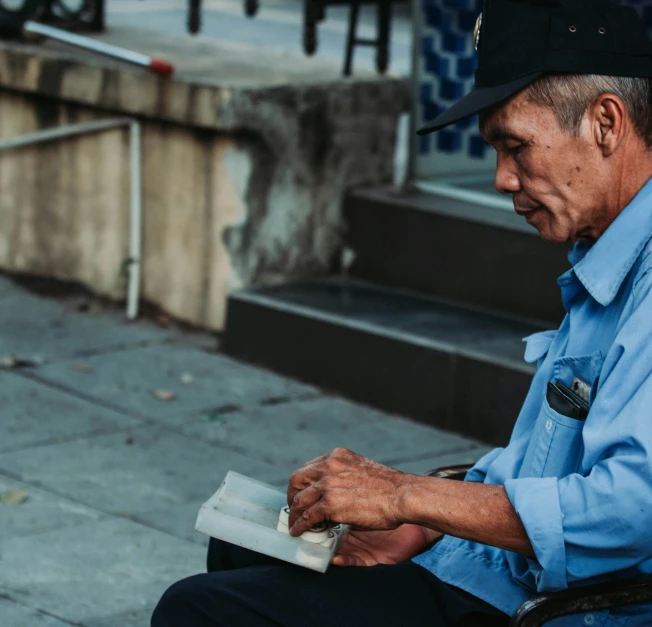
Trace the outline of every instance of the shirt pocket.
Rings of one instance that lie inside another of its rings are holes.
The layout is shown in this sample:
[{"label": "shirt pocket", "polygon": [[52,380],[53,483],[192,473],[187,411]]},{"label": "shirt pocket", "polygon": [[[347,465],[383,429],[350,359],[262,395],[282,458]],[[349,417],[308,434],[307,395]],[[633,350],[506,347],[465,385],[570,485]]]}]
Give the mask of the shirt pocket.
[{"label": "shirt pocket", "polygon": [[[564,416],[552,409],[545,396],[519,474],[519,478],[530,477],[554,477],[561,478],[579,471],[583,451],[583,442],[582,433],[585,421]],[[561,357],[553,363],[553,378],[570,387],[574,378],[579,377],[591,386],[595,385],[599,374],[603,359],[599,351],[590,355],[577,357]]]},{"label": "shirt pocket", "polygon": [[588,355],[576,357],[561,357],[556,360],[553,365],[553,379],[559,381],[570,388],[574,379],[578,377],[592,387],[591,400],[595,394],[599,375],[604,362],[604,358],[599,350],[593,353]]}]

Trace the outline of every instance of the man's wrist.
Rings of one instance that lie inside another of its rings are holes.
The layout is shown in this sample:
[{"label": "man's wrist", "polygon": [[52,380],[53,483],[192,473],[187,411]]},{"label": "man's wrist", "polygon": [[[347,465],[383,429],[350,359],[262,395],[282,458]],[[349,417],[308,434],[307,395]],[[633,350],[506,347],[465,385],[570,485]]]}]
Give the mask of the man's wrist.
[{"label": "man's wrist", "polygon": [[430,478],[406,473],[402,481],[398,487],[396,500],[397,508],[396,516],[397,520],[400,524],[415,524],[423,527],[423,499],[419,495],[423,496],[423,492],[421,488],[421,482]]}]

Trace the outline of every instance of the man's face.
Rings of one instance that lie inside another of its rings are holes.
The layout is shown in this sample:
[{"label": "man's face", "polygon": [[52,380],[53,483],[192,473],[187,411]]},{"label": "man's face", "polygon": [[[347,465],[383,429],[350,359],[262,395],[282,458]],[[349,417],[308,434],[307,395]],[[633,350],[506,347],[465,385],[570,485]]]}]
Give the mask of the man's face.
[{"label": "man's face", "polygon": [[605,186],[609,183],[601,153],[593,139],[591,124],[585,115],[578,135],[562,130],[550,109],[528,102],[524,91],[487,116],[483,122],[481,132],[484,139],[497,150],[497,168],[494,185],[500,193],[513,195],[514,209],[537,229],[544,240],[558,242],[582,240],[595,241],[604,230],[604,198]]}]

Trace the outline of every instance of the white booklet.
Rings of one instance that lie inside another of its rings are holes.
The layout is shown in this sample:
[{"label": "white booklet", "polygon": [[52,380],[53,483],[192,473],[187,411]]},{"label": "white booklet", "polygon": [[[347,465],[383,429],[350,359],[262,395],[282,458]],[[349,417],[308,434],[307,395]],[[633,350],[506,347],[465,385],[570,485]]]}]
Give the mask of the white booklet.
[{"label": "white booklet", "polygon": [[343,525],[329,529],[331,540],[320,544],[306,540],[301,537],[296,538],[283,531],[278,530],[280,512],[287,505],[285,493],[277,488],[229,470],[218,491],[205,503],[201,506],[196,523],[196,530],[210,536],[275,558],[320,572],[326,571],[348,527]]}]

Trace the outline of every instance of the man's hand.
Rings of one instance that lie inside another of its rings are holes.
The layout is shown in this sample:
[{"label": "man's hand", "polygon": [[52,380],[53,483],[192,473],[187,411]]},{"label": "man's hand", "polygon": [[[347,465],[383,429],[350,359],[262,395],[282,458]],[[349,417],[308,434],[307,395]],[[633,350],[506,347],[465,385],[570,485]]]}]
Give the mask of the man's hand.
[{"label": "man's hand", "polygon": [[349,531],[344,538],[332,562],[335,566],[373,566],[379,564],[396,564],[410,559],[423,552],[441,533],[417,525],[405,524],[395,529],[386,531]]},{"label": "man's hand", "polygon": [[325,520],[346,524],[361,530],[391,530],[407,523],[429,528],[434,531],[533,557],[535,553],[522,522],[510,501],[504,486],[471,482],[461,482],[400,472],[342,448],[338,448],[326,455],[309,462],[291,476],[288,491],[290,535],[297,536]]},{"label": "man's hand", "polygon": [[373,461],[343,448],[338,448],[333,451],[306,464],[291,476],[288,491],[288,504],[290,508],[289,526],[291,535],[297,536],[324,520],[351,525],[356,528],[370,530],[387,530],[397,528],[403,521],[398,517],[397,498],[406,474]]}]

